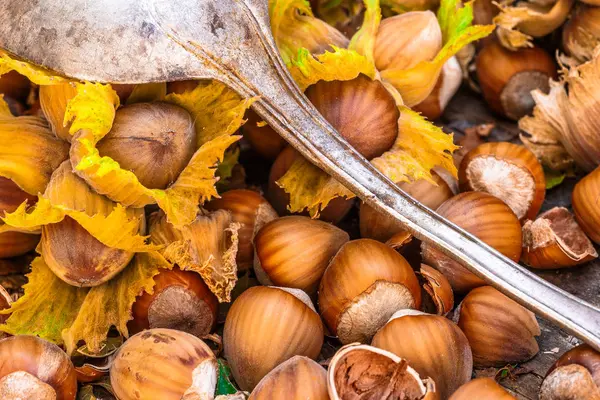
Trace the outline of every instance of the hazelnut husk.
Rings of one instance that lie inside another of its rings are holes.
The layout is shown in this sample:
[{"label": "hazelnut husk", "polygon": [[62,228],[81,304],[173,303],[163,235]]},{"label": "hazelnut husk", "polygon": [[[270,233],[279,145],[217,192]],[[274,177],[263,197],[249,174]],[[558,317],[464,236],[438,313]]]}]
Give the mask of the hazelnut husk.
[{"label": "hazelnut husk", "polygon": [[256,253],[254,269],[258,279],[262,284],[296,288],[301,289],[309,294],[314,294],[324,273],[331,259],[349,239],[349,235],[344,231],[328,223],[301,216],[289,216],[276,219],[268,223],[259,230],[254,239]]},{"label": "hazelnut husk", "polygon": [[592,59],[596,48],[600,43],[600,8],[579,3],[575,7],[571,14],[569,20],[563,25],[562,41],[563,47],[568,55],[575,58],[578,62],[585,62]]},{"label": "hazelnut husk", "polygon": [[[62,280],[72,285],[88,287],[100,285],[113,277],[126,267],[133,257],[134,253],[106,246],[84,229],[80,224],[67,216],[60,222],[43,226],[40,247],[46,263],[51,270]],[[94,192],[83,180],[73,173],[70,161],[65,161],[53,174],[44,195],[54,204],[59,204],[67,208],[85,212],[91,216],[101,213],[107,216],[117,205],[105,197]],[[145,224],[143,209],[132,210],[127,211],[140,218],[140,230]]]},{"label": "hazelnut husk", "polygon": [[77,391],[77,381],[74,366],[67,354],[56,345],[34,336],[22,335],[17,335],[0,340],[0,397],[4,399],[43,400],[75,400]]},{"label": "hazelnut husk", "polygon": [[494,379],[485,377],[487,378],[480,378],[474,379],[460,387],[448,400],[473,400],[477,399],[494,400],[516,400],[516,398],[510,394],[497,383]]},{"label": "hazelnut husk", "polygon": [[423,61],[430,61],[438,54],[443,45],[441,29],[435,14],[431,11],[413,11],[383,19],[380,23],[375,42],[373,57],[377,70],[382,71],[388,69],[408,69],[415,66]]},{"label": "hazelnut husk", "polygon": [[[9,309],[12,303],[12,299],[10,295],[2,285],[0,285],[0,310]],[[10,315],[6,315],[0,314],[0,324],[4,324],[7,319],[8,319]],[[0,338],[2,338],[2,334],[0,332]]]},{"label": "hazelnut husk", "polygon": [[[483,192],[466,192],[453,197],[445,202],[437,209],[437,213],[478,238],[515,262],[519,261],[522,249],[522,239],[521,226],[516,216],[508,206],[496,197]],[[476,287],[483,286],[485,282],[431,244],[423,242],[421,246],[423,262],[435,268],[444,274],[450,283],[454,292],[464,293]]]},{"label": "hazelnut husk", "polygon": [[445,110],[447,105],[458,90],[463,80],[463,72],[459,63],[456,57],[451,57],[444,65],[437,82],[433,90],[425,100],[413,107],[413,109],[431,120],[436,120],[441,117]]},{"label": "hazelnut husk", "polygon": [[151,329],[137,334],[128,339],[117,352],[110,370],[110,381],[115,394],[119,400],[159,399],[164,400],[198,399],[203,400],[213,398],[217,380],[217,361],[210,347],[200,339],[187,333],[170,329]]},{"label": "hazelnut husk", "polygon": [[[361,237],[368,238],[384,242],[388,241],[393,236],[402,232],[406,232],[405,227],[392,218],[376,210],[367,204],[361,202],[359,214],[359,224]],[[435,184],[429,181],[423,179],[412,182],[403,182],[397,183],[398,187],[422,204],[433,210],[437,209],[442,203],[453,196],[451,189],[441,177],[436,172],[432,172],[431,175]]]},{"label": "hazelnut husk", "polygon": [[263,378],[252,392],[248,400],[303,400],[307,399],[316,400],[329,400],[327,385],[327,373],[325,369],[316,362],[304,356],[295,356],[276,367]]},{"label": "hazelnut husk", "polygon": [[22,75],[15,71],[10,71],[0,76],[0,94],[4,94],[5,96],[13,99],[20,102],[25,102],[30,92],[31,83],[28,78]]},{"label": "hazelnut husk", "polygon": [[376,347],[389,351],[404,359],[422,376],[427,376],[433,379],[440,397],[446,399],[462,385],[470,380],[473,367],[472,355],[468,340],[461,330],[450,320],[441,316],[433,315],[411,310],[401,310],[394,314],[388,323],[380,329],[374,337],[371,344]]},{"label": "hazelnut husk", "polygon": [[254,112],[253,110],[248,110],[245,116],[247,120],[245,124],[241,128],[245,139],[249,142],[253,149],[261,156],[270,160],[274,160],[287,145],[287,142],[274,130],[268,125],[262,125],[263,119]]},{"label": "hazelnut husk", "polygon": [[[272,166],[269,175],[267,198],[278,214],[282,216],[290,214],[288,209],[289,199],[289,194],[284,191],[284,189],[278,186],[277,182],[289,169],[292,165],[296,157],[302,157],[298,152],[291,147],[286,147],[279,155]],[[319,219],[325,221],[337,224],[346,216],[353,206],[353,199],[348,199],[341,197],[336,197],[320,212]]]},{"label": "hazelnut husk", "polygon": [[527,265],[533,268],[548,269],[566,268],[585,263],[598,257],[598,253],[591,242],[580,228],[572,214],[564,207],[555,207],[539,216],[535,221],[527,221],[523,227],[523,246],[522,261]]},{"label": "hazelnut husk", "polygon": [[581,344],[568,351],[564,354],[550,367],[542,384],[540,392],[540,400],[568,400],[572,399],[585,400],[593,400],[600,399],[600,354],[595,350],[586,344]]},{"label": "hazelnut husk", "polygon": [[477,191],[486,192],[497,197],[509,206],[520,220],[535,218],[539,211],[545,198],[546,184],[544,172],[541,165],[534,154],[523,146],[507,142],[483,143],[468,152],[461,162],[458,175],[461,191]]},{"label": "hazelnut husk", "polygon": [[255,191],[243,189],[235,189],[223,193],[220,198],[216,198],[204,204],[204,208],[210,211],[214,211],[220,209],[227,210],[232,214],[233,222],[240,223],[241,227],[238,231],[238,251],[236,257],[237,266],[239,271],[247,270],[253,266],[254,254],[253,238],[263,225],[277,218],[277,213],[264,197]]},{"label": "hazelnut husk", "polygon": [[174,182],[193,156],[196,146],[196,133],[191,115],[184,108],[168,103],[156,102],[154,103],[137,103],[125,106],[117,111],[111,130],[103,139],[98,142],[97,148],[101,156],[107,156],[118,162],[123,169],[132,171],[145,187],[153,189],[164,189]]},{"label": "hazelnut husk", "polygon": [[483,95],[487,103],[494,111],[512,120],[518,120],[522,117],[531,113],[536,104],[530,92],[536,89],[549,93],[549,79],[557,77],[557,67],[551,56],[544,50],[538,47],[524,48],[513,51],[506,49],[497,41],[489,41],[479,53],[476,60],[476,72]]},{"label": "hazelnut husk", "polygon": [[379,329],[387,322],[394,312],[408,308],[418,309],[421,304],[421,290],[415,274],[406,259],[385,244],[369,239],[360,239],[345,243],[329,264],[322,278],[318,295],[319,309],[324,320],[332,334],[337,336],[343,344],[355,342],[368,342]]},{"label": "hazelnut husk", "polygon": [[72,137],[69,131],[72,122],[65,123],[64,119],[67,105],[70,100],[77,94],[77,90],[73,84],[69,83],[60,83],[53,85],[41,85],[39,91],[39,96],[40,106],[42,111],[49,123],[55,136],[60,139],[70,142]]},{"label": "hazelnut husk", "polygon": [[225,357],[228,361],[234,378],[242,390],[251,391],[265,375],[278,365],[296,355],[305,356],[315,360],[319,354],[324,338],[323,325],[307,294],[298,289],[257,286],[246,290],[235,300],[227,315],[223,332],[224,350]]},{"label": "hazelnut husk", "polygon": [[347,345],[338,350],[330,362],[328,372],[328,386],[330,398],[334,400],[369,399],[435,400],[439,398],[434,381],[427,377],[421,377],[416,370],[411,367],[407,361],[388,351],[374,347],[355,343]]},{"label": "hazelnut husk", "polygon": [[218,305],[218,300],[204,282],[198,273],[190,271],[185,271],[175,268],[171,270],[161,269],[158,275],[154,277],[155,284],[152,290],[152,294],[144,291],[137,297],[132,307],[132,319],[128,324],[129,331],[135,334],[145,329],[160,328],[174,329],[186,332],[198,337],[208,334],[216,324]]},{"label": "hazelnut husk", "polygon": [[588,237],[597,244],[600,244],[600,209],[598,205],[600,201],[600,166],[578,182],[573,189],[572,198],[572,205],[574,214],[578,224]]},{"label": "hazelnut husk", "polygon": [[332,124],[344,139],[362,155],[369,160],[379,156],[391,148],[397,138],[399,129],[398,122],[400,115],[395,100],[380,81],[371,79],[360,74],[357,78],[347,81],[320,81],[308,88],[305,93],[308,98],[325,119]]},{"label": "hazelnut husk", "polygon": [[456,314],[458,325],[462,330],[469,341],[472,350],[474,366],[479,368],[492,367],[501,367],[507,364],[522,362],[529,360],[538,353],[539,348],[535,337],[541,334],[539,326],[534,314],[490,286],[482,286],[469,292],[457,309]]},{"label": "hazelnut husk", "polygon": [[[14,257],[25,254],[34,249],[39,241],[40,237],[38,234],[32,234],[15,231],[8,231],[0,233],[0,259]],[[22,202],[27,201],[29,205],[33,205],[37,201],[37,197],[29,194],[21,189],[16,183],[10,179],[4,177],[0,177],[0,216],[4,216],[5,213],[10,213],[15,211]]]}]

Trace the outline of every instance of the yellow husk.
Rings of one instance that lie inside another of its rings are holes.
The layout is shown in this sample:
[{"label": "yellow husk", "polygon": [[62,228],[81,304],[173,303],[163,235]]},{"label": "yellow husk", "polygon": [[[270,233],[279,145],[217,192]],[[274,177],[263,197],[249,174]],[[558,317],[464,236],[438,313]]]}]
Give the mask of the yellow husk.
[{"label": "yellow husk", "polygon": [[168,223],[163,212],[154,213],[150,218],[150,234],[152,243],[165,246],[160,252],[168,261],[179,266],[183,270],[198,272],[212,292],[216,295],[220,302],[231,302],[231,292],[237,281],[237,266],[235,261],[238,245],[238,231],[241,225],[234,223],[230,212],[219,210],[205,215],[198,215],[192,224],[179,229]]},{"label": "yellow husk", "polygon": [[512,50],[516,50],[523,47],[532,47],[533,45],[531,41],[533,37],[541,37],[549,34],[559,28],[566,20],[573,5],[576,0],[557,0],[556,3],[548,5],[542,5],[531,2],[523,2],[516,6],[509,6],[501,4],[497,4],[501,10],[500,14],[494,18],[494,22],[498,27],[497,34],[503,46]]}]

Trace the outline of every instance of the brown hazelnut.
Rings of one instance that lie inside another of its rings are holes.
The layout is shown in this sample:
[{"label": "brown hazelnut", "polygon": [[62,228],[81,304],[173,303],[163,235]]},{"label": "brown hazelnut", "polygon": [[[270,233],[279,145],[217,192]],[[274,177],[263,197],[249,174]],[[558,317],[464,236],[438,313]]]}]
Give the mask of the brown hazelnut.
[{"label": "brown hazelnut", "polygon": [[600,166],[578,182],[575,187],[572,194],[572,205],[576,220],[581,228],[591,240],[600,245],[600,207],[598,207],[600,200]]},{"label": "brown hazelnut", "polygon": [[490,378],[477,378],[461,386],[448,400],[473,400],[477,399],[494,400],[516,400],[516,398],[511,395],[494,380]]},{"label": "brown hazelnut", "polygon": [[28,78],[22,75],[15,71],[10,71],[0,76],[0,94],[4,94],[6,97],[9,97],[21,102],[25,101],[29,95],[31,83]]},{"label": "brown hazelnut", "polygon": [[369,342],[373,336],[389,319],[393,313],[401,309],[409,308],[418,309],[421,304],[421,292],[416,276],[408,262],[398,253],[384,244],[370,239],[359,239],[344,244],[329,264],[322,278],[318,295],[319,309],[324,320],[332,334],[338,336],[341,342],[345,344],[355,342]]},{"label": "brown hazelnut", "polygon": [[247,121],[242,128],[243,136],[250,144],[255,151],[261,156],[270,160],[276,158],[287,145],[287,142],[274,130],[268,125],[262,125],[263,119],[252,110],[248,110],[246,114]]}]

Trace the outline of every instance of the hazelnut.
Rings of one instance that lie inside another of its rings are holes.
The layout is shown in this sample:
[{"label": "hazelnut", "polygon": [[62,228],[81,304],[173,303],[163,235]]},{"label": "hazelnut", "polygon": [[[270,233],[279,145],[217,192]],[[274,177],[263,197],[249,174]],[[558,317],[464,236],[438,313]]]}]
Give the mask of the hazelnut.
[{"label": "hazelnut", "polygon": [[[404,227],[399,223],[385,214],[382,213],[365,203],[360,204],[359,221],[361,237],[373,239],[383,242],[385,242],[397,233],[406,232]],[[424,205],[435,211],[442,203],[454,195],[451,190],[444,180],[437,173],[433,172],[431,174],[435,184],[423,179],[412,182],[401,182],[397,184],[399,188]]]},{"label": "hazelnut", "polygon": [[468,152],[461,162],[459,170],[459,184],[462,191],[477,191],[486,192],[495,196],[508,205],[520,220],[529,219],[534,219],[540,210],[545,197],[545,176],[541,165],[534,154],[523,146],[507,142],[483,143]]},{"label": "hazelnut", "polygon": [[177,94],[181,94],[193,90],[198,86],[199,82],[198,80],[184,80],[180,81],[167,82],[167,94],[173,93]]},{"label": "hazelnut", "polygon": [[256,235],[254,242],[256,251],[255,270],[258,280],[265,285],[274,285],[301,289],[309,294],[315,293],[324,272],[330,260],[349,239],[348,233],[328,223],[300,216],[289,216],[276,219],[263,226]]},{"label": "hazelnut", "polygon": [[593,400],[600,399],[600,354],[588,345],[582,344],[568,351],[559,358],[547,373],[540,390],[540,400],[569,400],[573,399],[584,400]]},{"label": "hazelnut", "polygon": [[516,400],[516,398],[511,395],[494,380],[490,378],[477,378],[461,386],[448,400],[473,400],[477,399],[494,400]]},{"label": "hazelnut", "polygon": [[155,103],[137,103],[125,106],[117,111],[111,130],[103,139],[98,142],[97,148],[101,156],[107,156],[118,162],[123,169],[132,171],[145,187],[153,189],[164,189],[177,179],[180,173],[187,165],[196,150],[196,133],[193,120],[189,113],[181,107],[167,103],[157,102]]},{"label": "hazelnut", "polygon": [[360,74],[357,78],[347,81],[320,81],[308,88],[305,93],[308,98],[327,121],[331,123],[345,140],[361,154],[369,160],[379,156],[391,148],[398,136],[398,122],[400,115],[395,100],[380,81],[371,79]]},{"label": "hazelnut", "polygon": [[[276,183],[288,170],[292,165],[296,157],[302,157],[291,147],[287,147],[279,155],[273,164],[270,171],[268,186],[268,199],[271,204],[279,215],[288,215],[289,195],[281,188]],[[351,209],[353,204],[353,200],[340,197],[336,197],[320,212],[319,219],[336,224],[342,220],[348,213]]]},{"label": "hazelnut", "polygon": [[470,343],[475,367],[500,367],[510,363],[524,362],[536,355],[539,350],[535,337],[541,334],[539,326],[534,314],[490,286],[483,286],[469,292],[457,310],[458,325],[462,330]]},{"label": "hazelnut", "polygon": [[254,253],[253,238],[255,234],[262,226],[278,217],[277,213],[264,197],[254,191],[242,189],[235,189],[223,193],[220,198],[214,199],[204,205],[204,208],[210,211],[221,209],[229,211],[232,215],[233,221],[241,224],[238,234],[238,251],[236,257],[238,270],[242,271],[252,267],[254,258]]},{"label": "hazelnut", "polygon": [[13,213],[24,201],[28,201],[28,205],[34,205],[37,201],[37,197],[26,192],[19,187],[13,180],[0,176],[0,216],[2,216],[6,213]]},{"label": "hazelnut", "polygon": [[412,108],[431,120],[436,120],[442,116],[446,107],[459,88],[463,80],[463,73],[460,65],[456,57],[451,57],[444,65],[436,84],[430,95],[424,100]]},{"label": "hazelnut", "polygon": [[328,375],[328,386],[330,398],[334,400],[348,400],[361,398],[368,399],[395,399],[418,400],[434,400],[439,398],[434,381],[428,377],[422,378],[417,371],[411,367],[407,361],[388,351],[374,347],[355,343],[342,347],[334,356],[329,364]]},{"label": "hazelnut", "polygon": [[56,345],[34,336],[18,335],[0,340],[0,397],[4,399],[41,400],[75,400],[77,391],[77,380],[73,364],[67,354]]},{"label": "hazelnut", "polygon": [[[10,308],[12,303],[12,299],[10,295],[2,285],[0,285],[0,310],[4,310]],[[4,324],[9,317],[11,315],[8,315],[0,314],[0,324]],[[2,337],[2,333],[0,333],[0,338]]]},{"label": "hazelnut", "polygon": [[20,102],[24,102],[27,98],[30,92],[31,83],[28,78],[22,75],[15,71],[10,71],[0,76],[0,94],[4,94],[6,98],[9,97],[14,99]]},{"label": "hazelnut", "polygon": [[581,228],[591,240],[600,245],[600,209],[598,205],[600,201],[600,166],[578,182],[575,187],[572,194],[572,205],[576,220]]},{"label": "hazelnut", "polygon": [[248,110],[246,114],[247,121],[242,128],[243,136],[250,144],[255,151],[261,156],[267,159],[272,160],[276,158],[287,145],[287,142],[274,130],[268,125],[257,126],[264,121],[253,110]]},{"label": "hazelnut", "polygon": [[535,105],[531,91],[538,89],[546,93],[550,90],[549,79],[557,77],[557,68],[551,56],[545,51],[539,47],[523,48],[513,51],[506,49],[497,41],[489,41],[479,53],[476,60],[476,67],[477,75],[484,98],[490,107],[496,112],[513,120],[518,120],[522,117],[531,113]]},{"label": "hazelnut", "polygon": [[[134,253],[106,246],[84,229],[78,222],[67,216],[60,222],[43,226],[40,245],[46,264],[60,279],[74,286],[97,286],[109,280],[126,267],[133,257]],[[107,215],[116,207],[115,203],[93,191],[84,181],[73,173],[70,161],[65,161],[53,174],[44,195],[54,204],[59,204],[67,208],[80,211],[84,211],[89,215],[95,215],[99,213]],[[129,211],[133,214],[140,216],[140,229],[144,224],[144,218],[143,209]]]},{"label": "hazelnut", "polygon": [[527,221],[523,227],[523,247],[522,262],[533,268],[550,269],[570,267],[587,262],[599,256],[592,243],[583,232],[572,215],[565,207],[555,207],[539,216],[535,221]]},{"label": "hazelnut", "polygon": [[318,301],[321,314],[331,333],[339,337],[340,341],[345,344],[355,342],[367,342],[389,319],[393,313],[401,309],[410,308],[418,309],[421,304],[421,292],[416,276],[408,262],[398,253],[382,243],[369,239],[359,239],[344,244],[330,262],[322,278],[318,295]]},{"label": "hazelnut", "polygon": [[184,332],[168,329],[151,329],[137,334],[128,339],[117,352],[110,371],[110,381],[115,394],[119,400],[157,399],[166,400],[185,400],[189,399],[212,400],[217,382],[217,361],[212,351],[201,339]]},{"label": "hazelnut", "polygon": [[258,384],[251,394],[248,400],[303,400],[307,399],[316,400],[329,400],[327,385],[327,371],[317,363],[309,358],[301,356],[295,356],[282,363],[266,375]]},{"label": "hazelnut", "polygon": [[218,300],[206,285],[198,273],[190,271],[181,271],[178,267],[171,270],[161,269],[158,275],[153,278],[155,283],[151,294],[145,291],[137,297],[132,307],[132,319],[128,324],[128,329],[133,333],[137,333],[145,329],[158,328],[166,328],[180,330],[199,337],[210,333],[216,322],[218,304]]},{"label": "hazelnut", "polygon": [[[522,241],[521,226],[516,216],[508,206],[497,198],[489,194],[481,192],[466,192],[453,197],[445,202],[437,209],[437,213],[475,236],[515,262],[519,261],[522,249]],[[455,261],[430,244],[423,242],[421,246],[423,262],[437,269],[444,274],[450,283],[454,292],[464,293],[476,287],[485,285],[484,281],[469,271],[459,263]]]},{"label": "hazelnut", "polygon": [[419,311],[409,310],[401,310],[394,314],[388,323],[377,332],[371,344],[376,347],[389,351],[404,359],[422,376],[427,376],[433,379],[440,397],[446,399],[462,385],[470,380],[473,368],[473,359],[468,340],[461,330],[451,321],[441,316],[426,314]]},{"label": "hazelnut", "polygon": [[318,356],[322,346],[324,337],[322,323],[308,296],[298,289],[257,286],[246,290],[235,300],[227,315],[223,332],[224,350],[225,357],[228,361],[234,378],[242,390],[251,391],[265,375],[278,365],[296,355],[301,355],[314,359]]}]

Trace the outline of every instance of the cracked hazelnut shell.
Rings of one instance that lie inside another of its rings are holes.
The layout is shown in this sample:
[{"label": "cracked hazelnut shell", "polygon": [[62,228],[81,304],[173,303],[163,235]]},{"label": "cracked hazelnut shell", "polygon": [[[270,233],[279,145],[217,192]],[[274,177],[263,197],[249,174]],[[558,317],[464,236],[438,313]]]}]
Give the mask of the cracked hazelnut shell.
[{"label": "cracked hazelnut shell", "polygon": [[522,261],[527,265],[533,268],[544,269],[553,269],[570,267],[585,263],[598,257],[598,253],[591,242],[576,222],[574,217],[565,207],[555,207],[539,216],[535,221],[527,221],[523,227],[523,248]]},{"label": "cracked hazelnut shell", "polygon": [[210,290],[198,273],[191,271],[182,271],[176,267],[171,270],[163,269],[154,278],[153,294],[144,291],[136,299],[132,307],[132,319],[128,324],[129,331],[134,334],[146,329],[161,328],[175,329],[186,332],[198,337],[208,334],[216,323],[218,307],[218,299]]},{"label": "cracked hazelnut shell", "polygon": [[538,88],[546,93],[550,90],[549,79],[557,77],[557,67],[552,57],[544,50],[538,47],[524,48],[513,51],[506,49],[496,40],[489,40],[476,58],[476,72],[483,95],[489,106],[496,112],[515,121],[532,112],[535,104],[530,92]]},{"label": "cracked hazelnut shell", "polygon": [[425,294],[422,301],[422,307],[423,311],[443,316],[449,313],[454,307],[454,295],[450,284],[446,277],[439,271],[425,264],[421,264],[420,270],[417,275],[419,276],[422,283],[422,287]]},{"label": "cracked hazelnut shell", "polygon": [[393,315],[389,322],[379,330],[373,338],[371,345],[389,351],[406,360],[420,375],[432,378],[436,385],[436,390],[441,398],[446,399],[462,385],[470,380],[473,369],[473,360],[470,346],[466,337],[456,324],[444,317],[411,310],[401,310]]},{"label": "cracked hazelnut shell", "polygon": [[247,270],[253,266],[254,254],[253,238],[263,225],[277,218],[277,213],[264,197],[255,191],[243,189],[234,189],[221,194],[221,198],[216,198],[204,204],[204,208],[210,211],[214,211],[222,209],[230,212],[233,218],[233,222],[241,223],[241,227],[238,231],[238,251],[236,257],[237,266],[239,271]]},{"label": "cracked hazelnut shell", "polygon": [[468,152],[461,162],[458,175],[461,191],[479,191],[486,192],[497,197],[508,205],[520,220],[535,218],[539,211],[545,198],[546,188],[546,182],[544,172],[541,165],[534,154],[523,146],[507,142],[483,143]]},{"label": "cracked hazelnut shell", "polygon": [[68,355],[56,345],[34,336],[22,335],[17,335],[0,340],[0,397],[4,399],[47,400],[72,400],[76,399],[77,383],[75,369]]},{"label": "cracked hazelnut shell", "polygon": [[257,286],[246,290],[235,300],[227,315],[223,332],[224,354],[229,363],[233,375],[241,390],[252,391],[260,380],[278,365],[294,356],[299,355],[314,359],[319,355],[324,340],[323,325],[307,294],[298,289]]},{"label": "cracked hazelnut shell", "polygon": [[371,346],[354,343],[345,346],[338,350],[330,362],[328,372],[328,385],[329,395],[332,400],[377,399],[430,400],[435,400],[439,398],[434,381],[427,377],[422,377],[411,367],[407,361],[388,351]]},{"label": "cracked hazelnut shell", "polygon": [[119,349],[112,364],[110,371],[110,381],[115,394],[119,400],[159,399],[164,400],[199,399],[203,400],[213,397],[217,381],[217,361],[213,352],[201,339],[187,333],[170,329],[151,329],[137,334],[129,338]]},{"label": "cracked hazelnut shell", "polygon": [[472,350],[474,367],[501,367],[507,364],[527,361],[538,353],[539,348],[535,337],[541,334],[539,326],[534,314],[490,286],[484,286],[472,290],[463,300],[456,312],[459,326],[469,341]]},{"label": "cracked hazelnut shell", "polygon": [[[464,229],[512,260],[518,262],[520,258],[522,249],[522,236],[520,223],[510,207],[494,196],[483,192],[465,192],[453,197],[442,204],[436,212],[450,221]],[[469,271],[464,267],[428,243],[423,242],[421,246],[424,263],[435,268],[444,274],[450,283],[455,293],[464,293],[476,287],[485,285],[484,281]]]},{"label": "cracked hazelnut shell", "polygon": [[576,220],[581,228],[591,240],[597,244],[600,244],[600,207],[597,206],[600,202],[600,166],[578,182],[573,189],[572,198],[572,205]]},{"label": "cracked hazelnut shell", "polygon": [[301,216],[289,216],[273,220],[262,227],[255,236],[254,241],[256,253],[254,269],[258,279],[263,285],[271,285],[301,289],[309,294],[316,292],[320,281],[331,259],[349,239],[349,235],[344,231],[328,223]]},{"label": "cracked hazelnut shell", "polygon": [[421,290],[416,276],[408,262],[402,256],[385,244],[369,239],[357,239],[344,244],[330,262],[322,278],[318,295],[320,313],[332,334],[338,336],[341,342],[345,344],[355,342],[369,342],[373,336],[389,319],[398,310],[408,308],[418,309],[421,304]]}]

